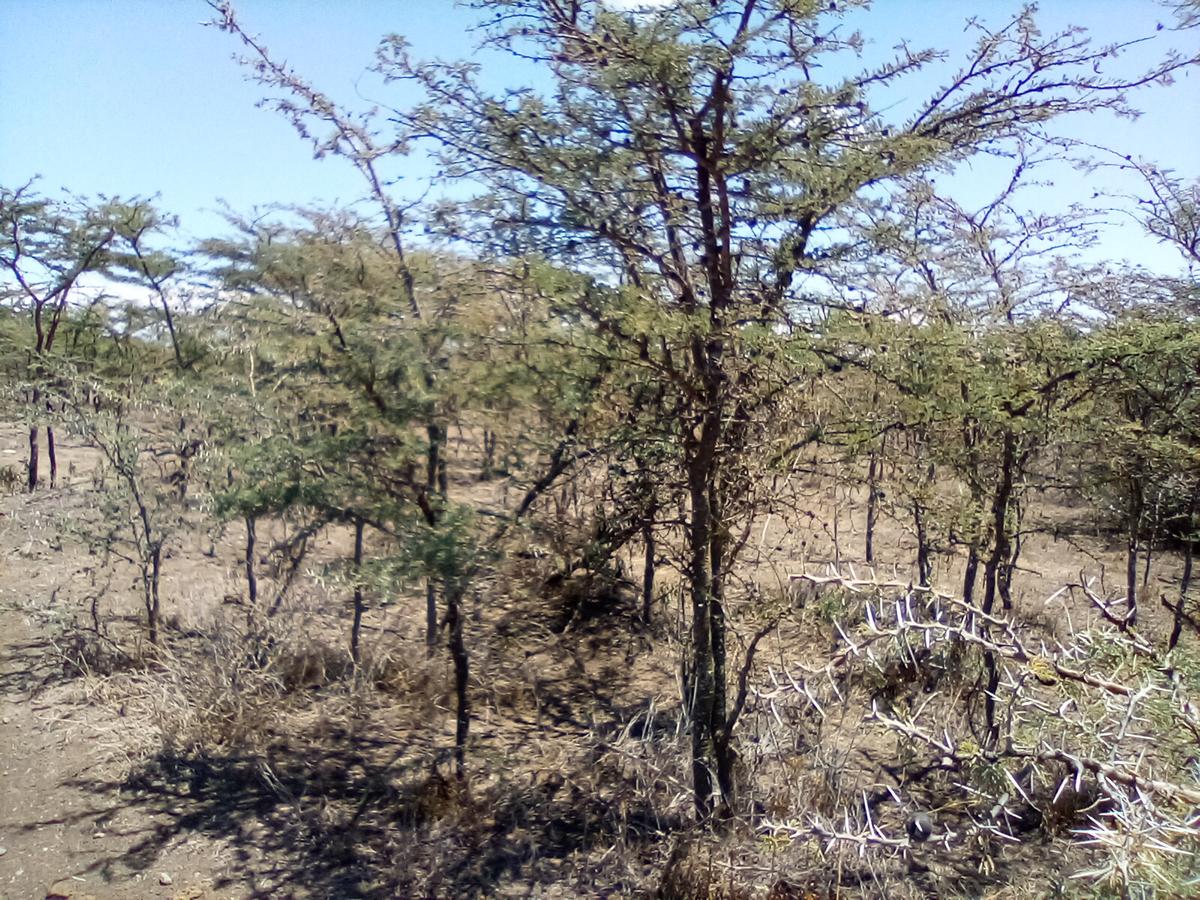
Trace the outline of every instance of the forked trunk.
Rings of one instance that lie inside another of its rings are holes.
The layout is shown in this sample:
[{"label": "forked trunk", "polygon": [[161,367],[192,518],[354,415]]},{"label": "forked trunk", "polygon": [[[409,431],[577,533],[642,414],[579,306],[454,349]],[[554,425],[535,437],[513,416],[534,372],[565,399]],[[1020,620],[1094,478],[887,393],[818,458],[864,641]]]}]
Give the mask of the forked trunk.
[{"label": "forked trunk", "polygon": [[993,496],[992,511],[992,548],[985,566],[983,611],[991,614],[999,588],[1005,610],[1011,608],[1011,600],[1007,587],[1007,578],[1001,586],[1002,572],[1012,557],[1010,530],[1008,524],[1010,506],[1014,483],[1014,470],[1016,462],[1016,435],[1007,430],[1004,435],[1000,477]]}]

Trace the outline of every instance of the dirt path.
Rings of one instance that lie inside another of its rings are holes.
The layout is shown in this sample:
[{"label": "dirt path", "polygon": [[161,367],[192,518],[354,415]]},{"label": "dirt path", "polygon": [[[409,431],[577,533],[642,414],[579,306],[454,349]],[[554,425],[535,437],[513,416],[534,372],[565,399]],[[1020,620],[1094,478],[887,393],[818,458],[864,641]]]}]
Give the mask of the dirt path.
[{"label": "dirt path", "polygon": [[[247,890],[218,881],[225,866],[212,841],[177,839],[167,817],[149,809],[131,792],[121,790],[114,737],[113,709],[89,702],[82,679],[66,677],[52,637],[61,631],[56,622],[72,613],[74,595],[87,587],[80,574],[94,563],[83,546],[58,538],[58,523],[72,516],[74,498],[68,487],[0,497],[0,877],[0,900],[41,900],[48,897],[111,900],[197,900],[247,896]],[[19,434],[10,427],[0,428],[0,464],[11,464],[18,458]],[[84,469],[88,460],[80,449],[65,443],[61,456],[64,467]]]},{"label": "dirt path", "polygon": [[43,626],[33,614],[6,606],[0,609],[0,848],[0,898],[7,900],[53,897],[88,898],[169,898],[179,900],[233,895],[210,892],[211,879],[204,874],[216,862],[202,847],[184,842],[159,850],[153,835],[162,826],[135,807],[136,800],[93,789],[103,778],[104,753],[98,745],[100,709],[86,706],[50,663],[54,656]]}]

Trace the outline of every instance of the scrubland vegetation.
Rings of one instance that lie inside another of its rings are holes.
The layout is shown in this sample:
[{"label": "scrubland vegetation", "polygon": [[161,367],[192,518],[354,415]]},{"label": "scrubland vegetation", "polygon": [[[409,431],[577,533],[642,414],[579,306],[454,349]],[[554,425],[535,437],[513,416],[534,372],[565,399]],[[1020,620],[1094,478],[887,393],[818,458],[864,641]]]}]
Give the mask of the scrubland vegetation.
[{"label": "scrubland vegetation", "polygon": [[[1081,260],[1103,219],[1121,215],[1200,265],[1199,183],[1112,148],[1081,147],[1068,127],[1080,113],[1133,112],[1139,95],[1197,62],[1038,30],[1033,11],[975,33],[975,47],[956,61],[907,47],[864,71],[841,3],[685,0],[634,13],[592,2],[479,2],[487,43],[540,67],[538,87],[494,93],[471,65],[417,62],[399,37],[382,41],[376,69],[423,99],[364,119],[279,62],[224,1],[211,4],[267,99],[323,157],[361,172],[367,202],[345,209],[277,209],[231,216],[226,234],[178,249],[170,217],[140,199],[54,198],[32,181],[0,193],[4,407],[27,463],[0,469],[14,548],[9,580],[49,567],[63,579],[61,596],[27,596],[71,685],[112,723],[92,791],[118,793],[161,824],[122,863],[153,868],[155,847],[181,835],[246,850],[215,882],[216,895],[355,897],[496,895],[718,897],[1175,897],[1200,893],[1200,606],[1191,582],[1200,514],[1200,297],[1194,277]],[[1046,181],[1072,165],[1136,175],[1139,193],[1044,208]],[[927,101],[877,106],[875,98],[926,67],[945,74]],[[395,167],[424,152],[437,160],[428,193],[396,193]],[[956,197],[967,162],[998,176],[986,201]],[[119,303],[107,292],[116,282],[139,286],[141,300]],[[1173,29],[1196,24],[1187,6],[1164,13]]]}]

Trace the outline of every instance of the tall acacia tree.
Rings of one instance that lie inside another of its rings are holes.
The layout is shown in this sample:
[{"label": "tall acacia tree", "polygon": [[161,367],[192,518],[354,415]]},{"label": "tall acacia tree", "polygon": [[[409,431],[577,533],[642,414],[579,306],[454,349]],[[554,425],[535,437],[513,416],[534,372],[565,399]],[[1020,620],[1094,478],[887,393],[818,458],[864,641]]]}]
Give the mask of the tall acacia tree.
[{"label": "tall acacia tree", "polygon": [[938,59],[933,51],[908,51],[861,74],[822,82],[819,75],[851,66],[861,39],[845,33],[843,4],[782,0],[684,0],[628,14],[603,3],[575,0],[511,0],[474,4],[489,17],[489,43],[547,68],[549,88],[494,94],[481,85],[471,66],[414,64],[400,38],[381,47],[379,69],[387,76],[422,83],[430,102],[403,121],[405,126],[438,142],[447,175],[474,180],[487,188],[469,209],[513,245],[572,261],[610,289],[611,300],[585,308],[588,319],[667,386],[689,503],[687,571],[692,617],[690,705],[695,803],[702,818],[713,812],[714,773],[726,806],[734,801],[732,728],[737,719],[726,698],[726,587],[739,544],[732,529],[753,493],[745,458],[768,426],[774,401],[788,382],[786,337],[804,333],[807,287],[838,249],[825,225],[865,191],[1016,139],[1037,139],[1056,115],[1098,107],[1125,108],[1124,89],[1162,77],[1183,62],[1173,59],[1131,81],[1108,78],[1101,70],[1120,47],[1094,47],[1078,31],[1043,36],[1027,10],[996,31],[982,30],[962,68],[906,118],[895,121],[871,106],[873,92]]}]

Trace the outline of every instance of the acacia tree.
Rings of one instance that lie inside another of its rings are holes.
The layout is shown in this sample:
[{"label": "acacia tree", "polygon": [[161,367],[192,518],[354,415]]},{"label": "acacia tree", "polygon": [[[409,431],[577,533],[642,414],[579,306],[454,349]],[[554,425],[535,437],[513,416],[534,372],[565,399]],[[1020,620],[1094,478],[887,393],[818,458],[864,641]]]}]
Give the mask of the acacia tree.
[{"label": "acacia tree", "polygon": [[[167,359],[152,349],[122,363],[128,371],[122,376],[115,365],[99,379],[94,371],[78,371],[66,363],[60,367],[61,400],[55,419],[97,451],[100,462],[94,477],[96,517],[84,516],[76,527],[94,549],[102,551],[106,559],[119,558],[135,567],[145,614],[146,633],[150,644],[158,648],[162,643],[163,566],[190,522],[186,493],[190,462],[205,444],[201,415],[213,402],[193,385],[167,378],[152,386],[143,375],[147,370],[167,364]],[[89,382],[99,403],[85,402],[79,386]]]},{"label": "acacia tree", "polygon": [[1140,189],[1118,198],[1126,203],[1117,209],[1137,221],[1150,236],[1178,251],[1187,271],[1176,277],[1151,275],[1141,270],[1105,271],[1079,286],[1075,297],[1089,308],[1092,319],[1089,340],[1097,403],[1092,428],[1083,430],[1079,439],[1086,450],[1080,464],[1089,477],[1083,489],[1117,512],[1126,541],[1125,594],[1127,626],[1136,621],[1139,596],[1145,593],[1155,541],[1165,537],[1185,543],[1185,570],[1171,643],[1177,642],[1186,613],[1184,607],[1191,575],[1195,514],[1200,493],[1195,474],[1195,456],[1200,437],[1195,392],[1197,374],[1195,322],[1200,300],[1195,266],[1200,260],[1200,182],[1190,181],[1145,161],[1115,155],[1119,161],[1107,164],[1137,176]]},{"label": "acacia tree", "polygon": [[[1029,208],[1022,196],[1042,185],[1037,173],[1045,163],[1059,161],[1056,151],[1039,156],[1020,146],[997,194],[969,209],[938,189],[930,179],[911,179],[900,196],[864,205],[853,213],[868,237],[851,269],[860,275],[856,322],[862,325],[863,350],[857,361],[876,371],[904,401],[903,424],[935,439],[932,459],[914,466],[920,482],[932,481],[933,466],[952,472],[969,496],[952,518],[949,537],[967,548],[962,598],[971,603],[983,568],[983,606],[989,614],[996,598],[1011,607],[1010,577],[1019,549],[1020,521],[1029,470],[1039,451],[1056,430],[1054,420],[1088,395],[1071,389],[1083,361],[1071,358],[1067,339],[1074,325],[1061,311],[1078,275],[1071,257],[1091,240],[1091,217],[1077,206],[1057,215]],[[910,479],[901,492],[921,494],[929,488]]]},{"label": "acacia tree", "polygon": [[[252,520],[265,513],[304,508],[325,522],[342,520],[388,532],[415,515],[436,531],[449,509],[444,443],[450,399],[432,389],[455,384],[428,380],[428,354],[448,341],[456,325],[452,309],[469,301],[458,291],[464,280],[447,266],[427,279],[404,258],[405,278],[396,278],[394,248],[382,246],[370,226],[350,213],[297,212],[299,224],[261,218],[253,222],[234,220],[242,234],[232,239],[207,241],[203,246],[221,282],[242,299],[224,306],[220,318],[254,335],[255,370],[246,374],[255,385],[251,406],[275,424],[271,441],[247,441],[237,454],[239,471],[249,477],[230,486],[227,504],[247,521],[247,541],[253,541]],[[466,652],[459,635],[450,639],[459,682],[466,684]],[[431,593],[426,634],[431,645],[438,635],[438,612]],[[437,334],[411,311],[431,311]],[[413,439],[412,428],[423,425],[428,441],[422,445]],[[436,410],[440,418],[431,432],[428,418]],[[443,353],[438,364],[448,368],[450,353]],[[428,287],[436,281],[440,290],[435,294]],[[292,464],[278,465],[280,455]]]},{"label": "acacia tree", "polygon": [[872,92],[935,60],[935,53],[908,51],[858,76],[819,82],[817,62],[855,51],[859,38],[841,36],[841,6],[772,0],[685,1],[626,15],[601,3],[518,0],[474,4],[491,17],[490,43],[546,67],[550,88],[493,94],[463,65],[416,65],[398,38],[381,47],[379,69],[390,78],[414,79],[425,88],[429,102],[403,121],[408,134],[428,135],[440,146],[447,176],[472,179],[487,188],[470,209],[479,228],[499,228],[504,242],[566,260],[592,275],[600,288],[582,308],[591,324],[623,348],[628,360],[668,386],[669,434],[679,447],[688,502],[686,575],[691,597],[691,711],[695,800],[702,818],[712,811],[713,774],[727,806],[734,801],[732,729],[737,719],[726,698],[726,587],[739,546],[734,527],[752,494],[747,456],[764,436],[773,403],[794,376],[782,364],[784,336],[803,332],[808,277],[822,273],[836,248],[823,227],[861,192],[907,174],[962,159],[989,144],[1039,132],[1055,115],[1103,106],[1122,108],[1124,88],[1160,77],[1181,63],[1175,59],[1130,82],[1097,73],[1119,48],[1094,48],[1077,32],[1043,36],[1027,11],[996,31],[981,30],[975,49],[947,85],[905,118],[894,120],[871,107]]},{"label": "acacia tree", "polygon": [[[39,485],[39,419],[46,411],[42,407],[51,403],[49,380],[53,379],[53,366],[48,359],[81,278],[90,272],[102,271],[106,263],[105,255],[118,236],[116,226],[104,208],[94,209],[67,201],[55,201],[36,195],[31,181],[15,189],[0,188],[0,263],[5,271],[5,301],[26,308],[34,324],[27,368],[30,415],[28,446],[27,487],[31,492]],[[57,479],[57,462],[53,426],[45,425],[51,486]]]},{"label": "acacia tree", "polygon": [[[220,489],[219,510],[247,522],[247,588],[253,592],[254,521],[260,516],[285,514],[296,521],[296,556],[313,530],[335,521],[353,523],[356,532],[354,569],[366,578],[372,571],[394,573],[401,582],[417,576],[443,586],[442,609],[427,609],[426,631],[431,644],[444,633],[454,668],[457,721],[454,758],[462,771],[470,722],[469,656],[462,602],[477,585],[503,535],[575,460],[573,446],[594,374],[575,366],[548,333],[565,331],[541,295],[556,296],[573,288],[574,276],[544,267],[525,267],[523,296],[495,290],[492,276],[475,262],[424,251],[411,255],[412,285],[397,279],[386,236],[355,214],[293,211],[287,216],[234,221],[241,234],[203,244],[212,274],[225,290],[210,322],[218,334],[247,334],[247,344],[231,347],[229,388],[241,407],[219,416],[231,481]],[[476,423],[502,403],[517,404],[533,393],[531,431],[514,450],[549,458],[530,484],[526,464],[504,476],[524,491],[523,501],[507,516],[488,506],[487,499],[457,496],[451,489],[447,458],[440,450],[438,467],[429,468],[427,416],[435,408],[446,426],[456,421]],[[441,335],[435,394],[425,377],[432,327]],[[357,649],[364,597],[357,593],[350,648]],[[410,288],[433,325],[408,316]],[[359,548],[358,534],[365,529],[384,539],[370,542],[371,560]],[[547,424],[568,435],[554,443],[544,436]],[[482,506],[487,518],[472,515]]]},{"label": "acacia tree", "polygon": [[[77,339],[82,332],[70,322],[81,298],[88,298],[86,319],[103,303],[103,280],[120,280],[151,288],[158,297],[178,363],[182,364],[177,333],[166,290],[167,279],[179,268],[169,254],[151,247],[153,240],[172,224],[145,201],[104,198],[94,203],[70,198],[55,200],[37,195],[32,181],[14,189],[0,187],[0,266],[3,270],[0,295],[8,303],[27,312],[33,325],[26,369],[30,415],[27,487],[32,492],[40,481],[39,419],[56,408],[56,391],[61,385],[53,355],[61,333],[72,332]],[[44,424],[50,486],[57,481],[57,458],[53,425]]]}]

